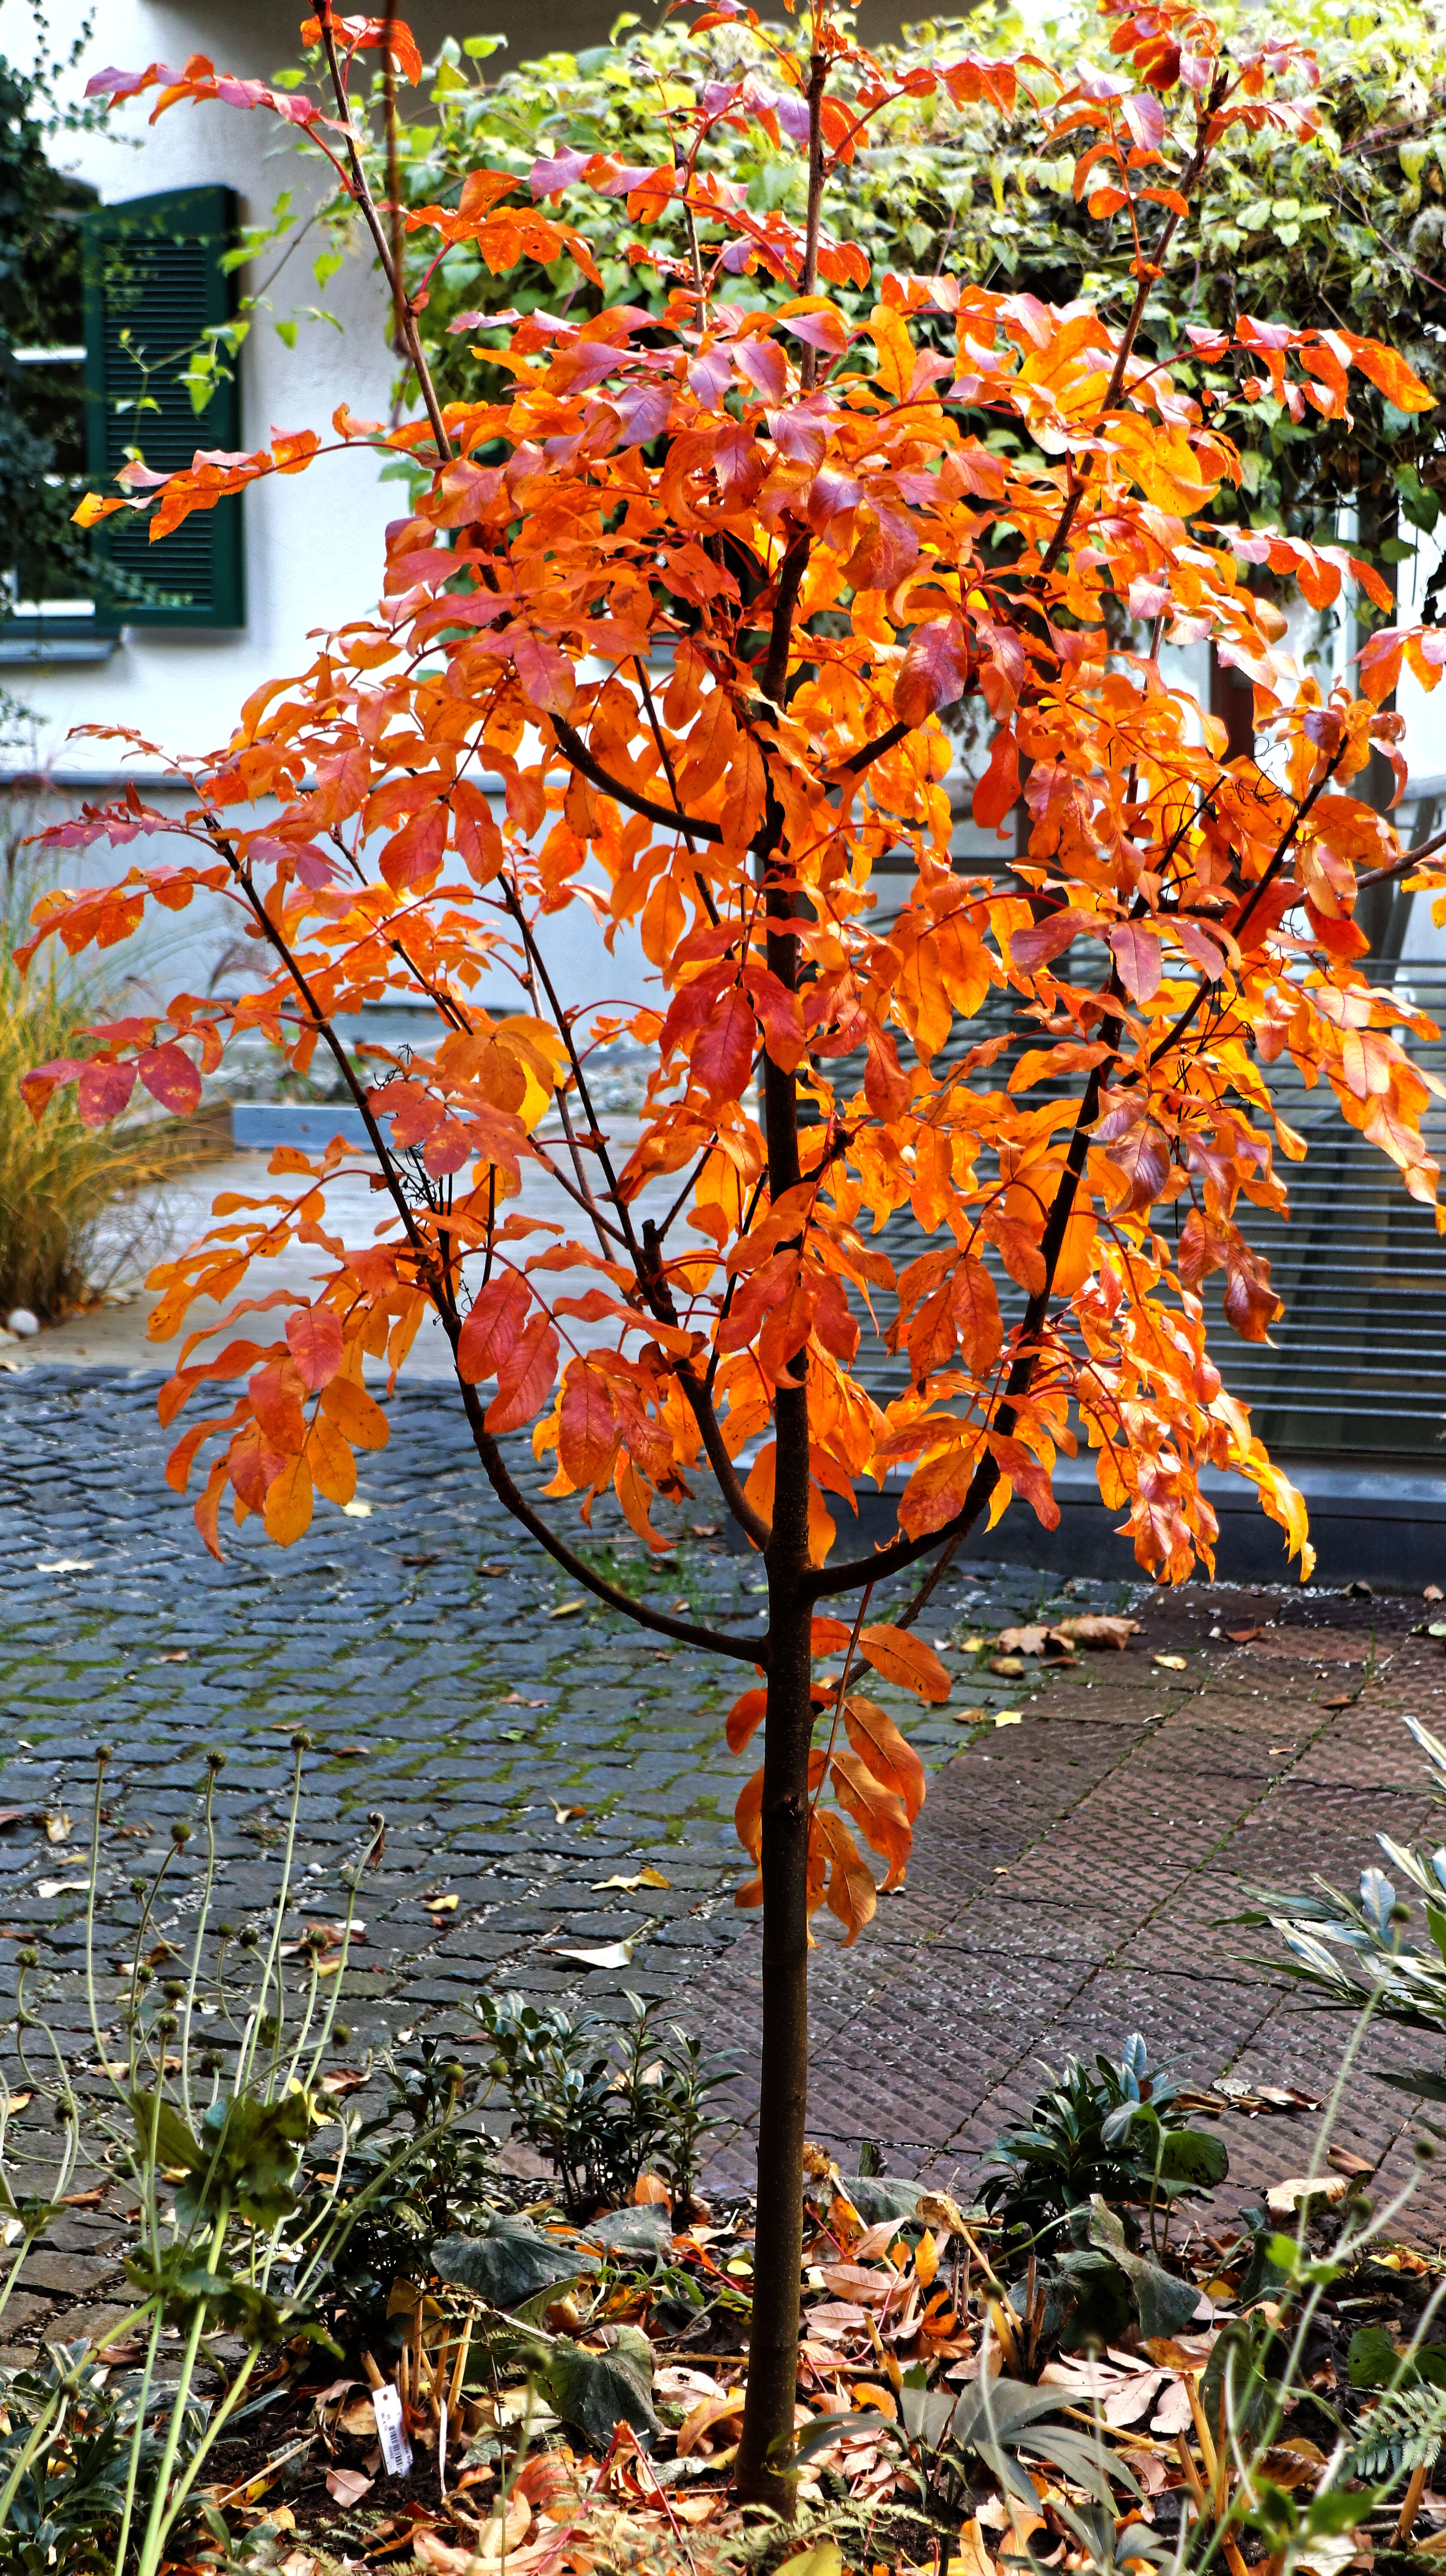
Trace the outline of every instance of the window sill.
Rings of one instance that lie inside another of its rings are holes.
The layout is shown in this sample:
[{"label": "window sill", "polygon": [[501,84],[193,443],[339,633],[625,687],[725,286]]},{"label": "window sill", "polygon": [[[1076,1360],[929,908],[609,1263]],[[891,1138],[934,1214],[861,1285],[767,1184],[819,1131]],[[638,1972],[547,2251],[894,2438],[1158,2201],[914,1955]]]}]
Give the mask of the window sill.
[{"label": "window sill", "polygon": [[0,667],[101,663],[107,661],[117,650],[121,639],[117,632],[75,634],[50,632],[44,635],[7,632],[0,624]]}]

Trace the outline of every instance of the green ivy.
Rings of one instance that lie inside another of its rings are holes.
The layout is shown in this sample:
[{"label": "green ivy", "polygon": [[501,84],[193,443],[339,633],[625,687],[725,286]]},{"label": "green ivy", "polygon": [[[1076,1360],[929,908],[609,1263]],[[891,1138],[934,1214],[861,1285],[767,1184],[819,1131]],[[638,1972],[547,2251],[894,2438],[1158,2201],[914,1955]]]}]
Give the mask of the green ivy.
[{"label": "green ivy", "polygon": [[[1215,164],[1203,202],[1181,230],[1148,312],[1145,337],[1186,387],[1212,395],[1216,420],[1239,444],[1245,475],[1240,514],[1317,533],[1353,502],[1391,561],[1398,512],[1409,530],[1430,530],[1446,495],[1446,446],[1433,413],[1404,417],[1357,377],[1349,421],[1292,420],[1274,400],[1246,400],[1237,374],[1190,361],[1187,323],[1232,324],[1239,314],[1386,338],[1446,397],[1446,19],[1412,0],[1278,0],[1269,29],[1311,45],[1321,66],[1319,132],[1296,147],[1237,128]],[[885,269],[931,273],[941,264],[985,285],[1061,303],[1086,294],[1123,314],[1133,293],[1132,242],[1124,219],[1095,220],[1074,200],[1072,154],[1037,151],[1038,117],[1024,96],[1016,120],[985,106],[956,107],[941,86],[930,98],[901,98],[876,117],[848,178],[847,229],[872,262],[869,289],[837,291],[844,308],[865,314]],[[519,173],[570,146],[650,167],[672,156],[671,126],[688,122],[704,80],[758,76],[778,88],[768,42],[745,26],[719,26],[695,42],[679,21],[654,30],[623,16],[609,45],[497,70],[496,39],[447,40],[419,91],[399,90],[396,147],[405,202],[454,204],[467,171],[480,165]],[[492,277],[464,247],[426,278],[437,240],[423,229],[408,236],[409,283],[428,292],[423,323],[429,358],[446,399],[496,395],[498,380],[485,363],[488,313],[629,301],[660,306],[667,289],[656,270],[628,256],[633,246],[680,261],[688,250],[677,208],[646,230],[628,219],[625,201],[573,185],[553,209],[594,243],[605,285],[602,300],[567,260]],[[1038,53],[1063,66],[1107,57],[1108,31],[1083,7],[1030,31],[1002,0],[990,0],[968,17],[919,23],[878,56],[888,77],[971,54]],[[715,128],[703,163],[746,189],[751,207],[803,211],[803,156],[752,117],[743,128]],[[385,194],[381,82],[372,90],[374,178]],[[1056,94],[1044,70],[1025,74],[1037,101]],[[729,283],[733,302],[755,302],[758,289],[745,277]],[[338,199],[333,224],[355,221]]]}]

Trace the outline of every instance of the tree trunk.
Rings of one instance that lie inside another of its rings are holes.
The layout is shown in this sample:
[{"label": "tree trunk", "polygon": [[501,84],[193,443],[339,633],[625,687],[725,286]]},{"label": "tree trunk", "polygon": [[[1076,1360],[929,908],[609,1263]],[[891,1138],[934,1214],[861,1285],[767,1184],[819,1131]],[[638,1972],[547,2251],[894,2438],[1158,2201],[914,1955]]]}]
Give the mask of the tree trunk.
[{"label": "tree trunk", "polygon": [[[769,1584],[769,1646],[762,1810],[763,1991],[754,2290],[745,2409],[734,2482],[740,2498],[793,2514],[795,2479],[789,2468],[796,2392],[802,2249],[802,2197],[808,2066],[807,1961],[808,1770],[812,1730],[810,1608],[800,1589],[808,1566],[809,1442],[805,1349],[775,1393],[775,1484],[772,1529],[765,1555]],[[765,1056],[763,1086],[771,1197],[775,1204],[800,1178],[797,1089],[794,1078]],[[791,897],[767,878],[768,964],[790,990],[797,985],[797,941],[788,927]]]},{"label": "tree trunk", "polygon": [[773,1533],[768,1549],[771,1661],[767,1687],[762,1816],[763,1945],[757,2205],[753,2303],[745,2410],[735,2481],[740,2497],[792,2514],[795,2480],[786,2465],[794,2428],[802,2250],[802,2195],[808,2071],[808,1920],[807,1916],[808,1774],[812,1724],[809,1608],[799,1600],[799,1582],[807,1563],[808,1448],[806,1394],[780,1390],[777,1401],[777,1464]]}]

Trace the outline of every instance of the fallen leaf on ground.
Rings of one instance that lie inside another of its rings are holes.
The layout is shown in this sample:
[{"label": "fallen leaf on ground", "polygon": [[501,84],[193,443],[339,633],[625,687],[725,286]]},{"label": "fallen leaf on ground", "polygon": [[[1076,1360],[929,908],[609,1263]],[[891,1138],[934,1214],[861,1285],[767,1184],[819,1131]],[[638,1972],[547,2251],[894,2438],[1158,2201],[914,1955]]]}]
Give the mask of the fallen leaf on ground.
[{"label": "fallen leaf on ground", "polygon": [[1269,2188],[1266,2195],[1268,2211],[1275,2217],[1293,2216],[1304,2203],[1320,2200],[1330,2207],[1339,2204],[1347,2195],[1349,2185],[1346,2175],[1339,2173],[1287,2179]]},{"label": "fallen leaf on ground", "polygon": [[585,1596],[578,1596],[556,1605],[545,1613],[547,1618],[556,1619],[571,1615],[583,1609],[588,1605]]},{"label": "fallen leaf on ground", "polygon": [[1343,1709],[1354,1705],[1355,1693],[1342,1693],[1322,1700],[1319,1704],[1323,1709],[1334,1710]]},{"label": "fallen leaf on ground", "polygon": [[345,1516],[361,1519],[372,1516],[373,1505],[369,1502],[355,1498],[340,1506]]},{"label": "fallen leaf on ground", "polygon": [[1334,2172],[1350,2177],[1368,2175],[1375,2169],[1371,2162],[1342,2147],[1332,2145],[1327,2152],[1327,2161]]},{"label": "fallen leaf on ground", "polygon": [[189,1649],[168,1650],[162,1653],[157,1660],[162,1663],[177,1663],[189,1660]]},{"label": "fallen leaf on ground", "polygon": [[1429,1602],[1440,1602],[1445,1596],[1440,1586],[1432,1584],[1425,1587],[1422,1597]]},{"label": "fallen leaf on ground", "polygon": [[1242,1645],[1250,1643],[1267,1633],[1265,1626],[1257,1625],[1251,1627],[1228,1630],[1223,1633],[1230,1642]]},{"label": "fallen leaf on ground", "polygon": [[457,1892],[450,1893],[424,1897],[422,1901],[429,1912],[436,1914],[458,1910],[461,1898]]},{"label": "fallen leaf on ground", "polygon": [[552,1800],[555,1817],[558,1825],[583,1816],[589,1812],[585,1805],[561,1805]]},{"label": "fallen leaf on ground", "polygon": [[996,1728],[1023,1723],[1023,1712],[1018,1710],[1000,1710],[995,1712],[993,1721]]},{"label": "fallen leaf on ground", "polygon": [[37,1894],[43,1900],[48,1901],[66,1892],[90,1892],[90,1882],[75,1880],[42,1880],[37,1887]]},{"label": "fallen leaf on ground", "polygon": [[1024,1666],[1021,1660],[1014,1656],[1002,1655],[989,1658],[988,1670],[1001,1677],[1015,1679],[1023,1676]]},{"label": "fallen leaf on ground", "polygon": [[1038,1622],[1007,1628],[1000,1633],[998,1645],[1007,1652],[1032,1657],[1042,1655],[1051,1632]]},{"label": "fallen leaf on ground", "polygon": [[[332,2500],[344,2509],[352,2507],[371,2491],[373,2480],[361,2471],[341,2466],[329,2470],[325,2481],[327,2491]],[[369,2403],[363,2408],[352,2408],[349,2413],[365,2412],[370,2418],[371,2410]]]},{"label": "fallen leaf on ground", "polygon": [[990,1714],[987,1707],[975,1705],[948,1712],[957,1723],[977,1723],[986,1720]]},{"label": "fallen leaf on ground", "polygon": [[616,1874],[600,1882],[592,1882],[594,1891],[619,1890],[630,1892],[644,1887],[659,1888],[670,1888],[671,1882],[659,1871],[650,1866],[632,1875]]},{"label": "fallen leaf on ground", "polygon": [[15,1806],[0,1809],[0,1829],[25,1819],[32,1811],[28,1806]]},{"label": "fallen leaf on ground", "polygon": [[516,1706],[537,1709],[547,1706],[546,1700],[526,1697],[514,1690],[496,1703],[498,1707]]},{"label": "fallen leaf on ground", "polygon": [[1124,1650],[1130,1637],[1139,1631],[1141,1623],[1135,1619],[1116,1614],[1093,1613],[1070,1617],[1056,1623],[1056,1634],[1078,1645],[1092,1648]]},{"label": "fallen leaf on ground", "polygon": [[624,1967],[631,1963],[633,1945],[630,1940],[623,1940],[610,1944],[597,1947],[550,1945],[550,1954],[574,1960],[590,1967]]},{"label": "fallen leaf on ground", "polygon": [[1170,1670],[1183,1671],[1187,1669],[1187,1658],[1182,1655],[1158,1652],[1153,1655],[1152,1661],[1157,1665]]}]

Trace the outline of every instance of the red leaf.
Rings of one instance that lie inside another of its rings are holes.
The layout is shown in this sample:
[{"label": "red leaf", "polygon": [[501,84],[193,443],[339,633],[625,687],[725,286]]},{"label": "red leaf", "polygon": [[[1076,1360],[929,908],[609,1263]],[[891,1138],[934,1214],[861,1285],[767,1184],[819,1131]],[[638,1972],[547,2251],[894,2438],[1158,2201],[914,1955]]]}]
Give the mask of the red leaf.
[{"label": "red leaf", "polygon": [[973,820],[986,828],[999,825],[1017,802],[1020,790],[1017,744],[1012,729],[1005,727],[996,731],[987,768],[975,786],[972,802]]},{"label": "red leaf", "polygon": [[737,985],[727,988],[693,1043],[690,1060],[693,1073],[703,1085],[711,1103],[718,1104],[739,1098],[747,1084],[755,1046],[756,1030],[752,1003]]},{"label": "red leaf", "polygon": [[315,1306],[296,1311],[287,1321],[284,1333],[303,1385],[311,1392],[317,1392],[334,1378],[341,1364],[344,1346],[341,1318],[332,1308]]},{"label": "red leaf", "polygon": [[137,1069],[135,1059],[122,1062],[92,1062],[85,1065],[79,1076],[78,1102],[81,1118],[88,1127],[99,1128],[119,1114],[128,1104],[135,1084]]},{"label": "red leaf", "polygon": [[620,1431],[607,1378],[584,1360],[574,1360],[569,1366],[563,1392],[559,1428],[559,1457],[566,1473],[578,1487],[599,1487],[610,1476]]},{"label": "red leaf", "polygon": [[461,1329],[456,1356],[457,1373],[464,1383],[473,1384],[497,1374],[521,1337],[532,1296],[525,1278],[511,1269],[496,1276],[480,1290]]},{"label": "red leaf", "polygon": [[533,1419],[551,1393],[556,1377],[559,1349],[558,1336],[545,1315],[536,1316],[499,1370],[499,1390],[484,1418],[486,1430],[497,1436],[518,1429]]},{"label": "red leaf", "polygon": [[146,1088],[164,1107],[179,1115],[191,1115],[199,1104],[202,1086],[200,1071],[179,1045],[168,1044],[143,1052],[138,1061],[140,1077]]},{"label": "red leaf", "polygon": [[969,635],[963,621],[956,617],[919,626],[909,644],[895,689],[894,710],[897,719],[911,725],[921,725],[930,713],[953,704],[963,695],[970,665]]}]

